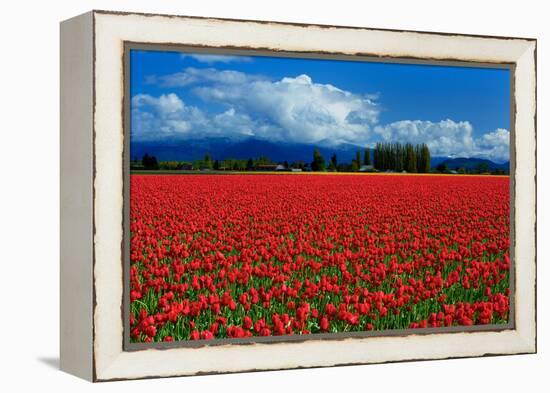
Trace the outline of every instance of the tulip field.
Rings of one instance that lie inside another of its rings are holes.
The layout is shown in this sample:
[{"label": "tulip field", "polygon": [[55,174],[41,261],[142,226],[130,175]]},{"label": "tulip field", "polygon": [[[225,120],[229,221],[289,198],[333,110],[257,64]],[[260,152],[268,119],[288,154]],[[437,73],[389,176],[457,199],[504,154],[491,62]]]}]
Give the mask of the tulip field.
[{"label": "tulip field", "polygon": [[476,325],[506,323],[509,317],[510,247],[510,179],[503,176],[369,174],[158,174],[130,175],[130,342],[152,342],[269,336]]}]

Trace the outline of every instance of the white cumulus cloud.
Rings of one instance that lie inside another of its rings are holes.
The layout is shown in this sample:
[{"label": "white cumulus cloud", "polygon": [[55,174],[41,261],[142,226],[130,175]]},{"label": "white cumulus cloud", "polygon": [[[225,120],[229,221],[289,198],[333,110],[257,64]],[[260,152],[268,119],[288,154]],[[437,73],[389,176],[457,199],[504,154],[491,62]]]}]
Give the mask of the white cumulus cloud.
[{"label": "white cumulus cloud", "polygon": [[[272,125],[269,127],[255,130],[255,136],[266,139],[300,143],[322,143],[326,144],[351,143],[367,143],[373,126],[377,123],[380,110],[378,104],[370,98],[343,90],[329,84],[314,83],[308,75],[300,75],[295,77],[286,77],[278,81],[260,80],[250,80],[242,84],[215,83],[211,85],[196,87],[193,91],[204,100],[223,103],[241,112],[247,113],[264,125]],[[267,134],[275,129],[279,131],[275,134]]]},{"label": "white cumulus cloud", "polygon": [[376,127],[375,132],[381,136],[382,140],[387,141],[404,141],[414,143],[427,143],[432,155],[447,156],[469,152],[474,148],[473,127],[468,121],[457,122],[448,119],[438,122],[415,120],[404,120]]},{"label": "white cumulus cloud", "polygon": [[377,126],[374,131],[379,135],[383,141],[401,141],[415,143],[427,143],[432,156],[465,157],[481,157],[501,162],[509,159],[509,130],[499,129],[485,134],[479,138],[474,137],[473,126],[467,121],[458,122],[449,119],[438,122],[415,120],[406,120],[395,122],[382,126]]},{"label": "white cumulus cloud", "polygon": [[510,131],[500,128],[492,132],[484,134],[482,137],[476,140],[478,147],[478,156],[501,161],[509,160],[510,142]]},{"label": "white cumulus cloud", "polygon": [[162,87],[184,87],[195,84],[204,83],[237,84],[243,84],[252,80],[256,80],[263,77],[260,76],[250,75],[237,71],[231,70],[219,70],[212,68],[201,68],[188,67],[184,71],[176,73],[160,76],[151,75],[147,79],[148,84],[157,84]]},{"label": "white cumulus cloud", "polygon": [[156,97],[146,94],[135,95],[132,99],[132,138],[137,141],[160,141],[215,137],[245,138],[251,135],[256,127],[256,123],[246,115],[237,113],[231,108],[224,112],[209,117],[197,107],[186,105],[174,92]]},{"label": "white cumulus cloud", "polygon": [[303,143],[327,146],[347,143],[363,146],[371,146],[380,141],[394,141],[428,144],[432,156],[467,157],[482,157],[501,162],[509,159],[509,131],[500,128],[477,137],[470,122],[447,119],[442,121],[414,120],[405,120],[379,125],[380,107],[377,101],[377,96],[354,93],[329,84],[315,82],[306,74],[284,78],[274,81],[260,75],[252,75],[237,71],[190,67],[179,73],[156,77],[150,81],[167,88],[187,87],[202,100],[227,107],[219,113],[208,113],[196,107],[187,105],[174,93],[164,94],[157,97],[145,94],[138,94],[132,98],[132,137],[137,140],[182,139],[197,139],[217,136],[238,139],[252,137],[273,142]]}]

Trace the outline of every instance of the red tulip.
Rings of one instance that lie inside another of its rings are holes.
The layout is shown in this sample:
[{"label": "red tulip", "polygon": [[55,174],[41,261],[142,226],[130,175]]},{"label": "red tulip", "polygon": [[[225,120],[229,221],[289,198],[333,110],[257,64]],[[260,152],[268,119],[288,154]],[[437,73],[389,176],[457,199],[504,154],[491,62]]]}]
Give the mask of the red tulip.
[{"label": "red tulip", "polygon": [[245,316],[243,319],[243,328],[247,330],[251,329],[253,324],[252,320],[249,316]]},{"label": "red tulip", "polygon": [[508,322],[510,308],[509,273],[511,265],[509,254],[510,203],[509,178],[492,176],[327,175],[323,176],[268,175],[254,174],[225,176],[215,175],[130,175],[130,262],[128,290],[132,313],[129,318],[131,342],[152,342],[160,331],[165,340],[185,340],[182,331],[190,331],[189,339],[241,338],[262,335],[311,334],[328,331],[420,328]]},{"label": "red tulip", "polygon": [[325,332],[328,331],[329,326],[329,322],[327,318],[326,317],[322,317],[319,323],[320,327],[321,330]]}]

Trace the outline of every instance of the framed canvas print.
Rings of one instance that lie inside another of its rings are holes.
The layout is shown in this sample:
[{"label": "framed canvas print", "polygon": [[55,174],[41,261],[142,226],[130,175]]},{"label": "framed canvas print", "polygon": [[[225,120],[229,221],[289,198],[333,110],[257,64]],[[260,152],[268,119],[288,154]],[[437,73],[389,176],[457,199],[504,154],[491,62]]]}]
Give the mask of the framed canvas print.
[{"label": "framed canvas print", "polygon": [[61,23],[61,369],[89,380],[98,381],[432,359],[531,353],[536,352],[536,39],[434,33],[93,11]]}]

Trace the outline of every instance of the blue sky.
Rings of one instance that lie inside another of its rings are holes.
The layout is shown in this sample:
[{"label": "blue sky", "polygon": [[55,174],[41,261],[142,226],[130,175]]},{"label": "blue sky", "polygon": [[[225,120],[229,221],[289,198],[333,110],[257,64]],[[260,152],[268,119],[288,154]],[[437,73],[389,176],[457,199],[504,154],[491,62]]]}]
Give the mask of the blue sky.
[{"label": "blue sky", "polygon": [[372,146],[377,142],[388,141],[427,143],[433,156],[484,157],[500,162],[509,160],[510,101],[510,72],[504,69],[420,65],[253,56],[231,56],[168,52],[131,50],[131,104],[132,116],[131,139],[145,143],[183,143],[188,140],[224,137],[236,142],[252,138],[273,142],[334,146],[345,144]]}]

